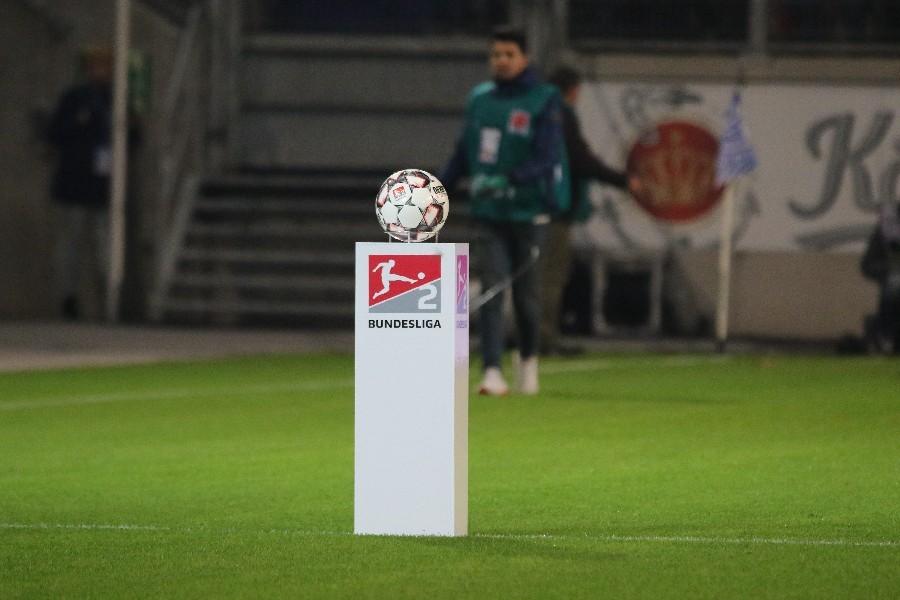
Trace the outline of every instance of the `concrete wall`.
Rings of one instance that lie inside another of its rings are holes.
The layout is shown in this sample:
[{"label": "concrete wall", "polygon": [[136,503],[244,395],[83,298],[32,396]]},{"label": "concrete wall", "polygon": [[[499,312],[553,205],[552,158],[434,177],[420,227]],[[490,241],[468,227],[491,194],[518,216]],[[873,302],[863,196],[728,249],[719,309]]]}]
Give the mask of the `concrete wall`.
[{"label": "concrete wall", "polygon": [[[103,0],[56,0],[42,13],[17,2],[0,2],[0,85],[0,126],[4,132],[0,139],[0,306],[0,318],[48,318],[57,316],[58,308],[54,286],[53,259],[56,230],[60,215],[48,196],[53,163],[53,149],[41,138],[41,124],[53,109],[60,94],[77,79],[79,51],[87,45],[112,45],[114,22],[113,3]],[[137,3],[133,12],[133,47],[149,52],[153,62],[152,90],[157,104],[174,50],[175,28]],[[148,152],[139,152],[134,156],[130,198],[133,202],[132,220],[138,224],[146,219],[148,190],[153,182]],[[145,260],[148,243],[139,226],[131,228],[132,262]],[[94,300],[84,307],[88,317],[98,318],[101,314],[99,292],[85,282],[87,298]],[[137,312],[138,308],[123,306],[124,313]],[[143,129],[149,134],[153,122],[146,122]],[[125,300],[140,302],[126,292]]]},{"label": "concrete wall", "polygon": [[51,106],[59,88],[59,82],[69,75],[74,67],[74,59],[66,61],[67,45],[53,30],[53,25],[15,3],[7,2],[0,5],[0,60],[0,85],[3,89],[0,99],[0,124],[4,133],[0,138],[0,273],[0,316],[42,316],[53,310],[51,297],[48,293],[52,278],[50,255],[54,238],[50,230],[53,216],[47,197],[50,168],[49,150],[37,139],[33,119],[36,111],[46,111]]},{"label": "concrete wall", "polygon": [[[853,255],[801,252],[738,252],[733,256],[729,319],[729,333],[737,337],[776,338],[818,341],[836,339],[847,333],[861,335],[864,315],[874,313],[877,302],[877,287],[860,275],[858,256]],[[718,290],[718,253],[714,251],[696,251],[681,254],[680,261],[696,299],[698,310],[712,320],[715,314]]]}]

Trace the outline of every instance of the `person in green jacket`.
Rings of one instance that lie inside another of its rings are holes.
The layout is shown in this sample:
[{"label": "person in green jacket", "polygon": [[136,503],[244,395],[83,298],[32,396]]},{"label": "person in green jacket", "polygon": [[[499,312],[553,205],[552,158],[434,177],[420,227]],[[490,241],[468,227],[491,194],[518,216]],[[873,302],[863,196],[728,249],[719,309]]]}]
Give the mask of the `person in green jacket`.
[{"label": "person in green jacket", "polygon": [[[439,177],[446,186],[453,187],[462,176],[470,176],[470,216],[478,227],[476,262],[483,287],[490,291],[510,282],[519,341],[517,390],[530,395],[538,392],[537,354],[539,349],[540,311],[540,254],[543,249],[551,216],[567,210],[569,198],[568,164],[562,137],[562,100],[558,89],[542,80],[531,63],[524,31],[506,26],[496,29],[492,35],[489,56],[493,79],[475,87],[468,98],[465,125],[453,155]],[[509,389],[501,369],[504,347],[503,294],[497,294],[481,306],[480,314],[483,366],[483,379],[478,391],[490,395],[506,395]]]}]

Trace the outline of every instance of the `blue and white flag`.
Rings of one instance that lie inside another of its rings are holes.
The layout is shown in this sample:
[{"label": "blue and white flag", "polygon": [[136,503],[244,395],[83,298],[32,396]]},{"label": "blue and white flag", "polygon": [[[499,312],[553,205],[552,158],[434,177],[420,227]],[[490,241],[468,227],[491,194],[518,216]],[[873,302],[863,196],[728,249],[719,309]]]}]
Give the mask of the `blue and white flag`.
[{"label": "blue and white flag", "polygon": [[716,185],[723,185],[742,175],[752,172],[757,167],[757,159],[752,146],[744,134],[740,112],[740,91],[735,91],[730,105],[725,114],[726,118],[726,126],[720,138],[716,166]]}]

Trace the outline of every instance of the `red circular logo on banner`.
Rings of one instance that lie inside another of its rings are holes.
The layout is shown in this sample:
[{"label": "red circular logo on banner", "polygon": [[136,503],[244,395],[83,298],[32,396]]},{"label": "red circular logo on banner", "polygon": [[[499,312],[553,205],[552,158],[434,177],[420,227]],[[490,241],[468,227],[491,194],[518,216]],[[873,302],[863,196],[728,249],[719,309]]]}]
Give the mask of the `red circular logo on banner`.
[{"label": "red circular logo on banner", "polygon": [[722,186],[717,186],[715,181],[718,139],[703,127],[685,121],[663,121],[641,135],[629,152],[627,162],[628,173],[641,179],[644,188],[635,197],[638,205],[656,219],[669,222],[682,223],[696,219],[710,212],[722,198]]}]

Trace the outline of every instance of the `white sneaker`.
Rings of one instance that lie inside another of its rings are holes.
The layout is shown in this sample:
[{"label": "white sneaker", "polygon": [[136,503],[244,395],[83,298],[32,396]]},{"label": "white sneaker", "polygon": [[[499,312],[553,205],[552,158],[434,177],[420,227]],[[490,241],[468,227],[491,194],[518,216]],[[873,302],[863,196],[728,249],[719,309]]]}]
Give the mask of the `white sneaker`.
[{"label": "white sneaker", "polygon": [[479,387],[479,393],[483,395],[498,396],[503,396],[509,394],[509,388],[499,368],[495,367],[488,367],[484,372],[483,380]]},{"label": "white sneaker", "polygon": [[539,391],[537,355],[524,359],[519,359],[516,363],[516,379],[518,391],[527,395],[536,395]]}]

